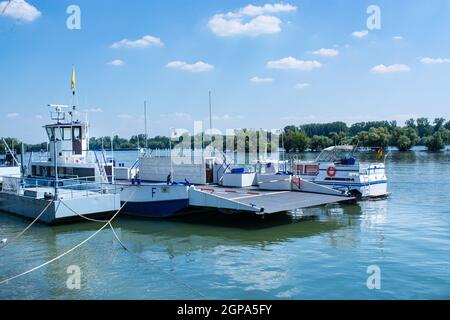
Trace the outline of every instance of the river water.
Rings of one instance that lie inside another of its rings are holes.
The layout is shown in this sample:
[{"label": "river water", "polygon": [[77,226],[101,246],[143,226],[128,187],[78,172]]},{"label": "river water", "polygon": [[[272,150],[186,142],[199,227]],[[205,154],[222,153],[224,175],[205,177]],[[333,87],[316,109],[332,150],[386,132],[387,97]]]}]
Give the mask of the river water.
[{"label": "river water", "polygon": [[[113,223],[118,235],[131,252],[126,251],[115,241],[110,229],[105,229],[85,245],[52,264],[4,284],[0,284],[0,299],[280,299],[450,299],[450,151],[434,154],[417,151],[405,153],[392,152],[386,162],[391,196],[385,200],[363,202],[351,205],[332,205],[304,210],[296,214],[281,214],[263,219],[246,215],[226,215],[215,212],[170,220],[143,220],[120,217]],[[0,251],[0,280],[28,270],[57,256],[94,233],[101,225],[97,223],[84,222],[50,227],[36,224],[19,240]],[[0,238],[10,238],[22,230],[30,222],[5,213],[0,213]],[[80,289],[68,289],[68,266],[79,267],[81,274]],[[369,289],[367,285],[368,269],[380,271],[380,289]],[[136,153],[116,153],[116,157],[126,162],[134,159]],[[305,153],[302,158],[312,159],[315,154]]]}]

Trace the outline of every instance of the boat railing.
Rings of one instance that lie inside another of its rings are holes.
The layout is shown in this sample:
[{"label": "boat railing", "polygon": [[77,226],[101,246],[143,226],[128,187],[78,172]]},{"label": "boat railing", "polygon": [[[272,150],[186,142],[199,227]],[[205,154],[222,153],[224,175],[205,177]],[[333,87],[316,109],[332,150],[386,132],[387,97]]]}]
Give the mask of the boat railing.
[{"label": "boat railing", "polygon": [[99,194],[116,193],[119,191],[117,186],[109,183],[95,181],[95,177],[89,177],[65,179],[47,179],[25,178],[10,176],[2,176],[1,192],[5,192],[25,196],[25,191],[35,191],[37,195],[39,191],[43,191],[49,195],[55,196],[56,194],[58,199],[70,199],[94,196],[98,196]]},{"label": "boat railing", "polygon": [[[97,165],[98,161],[103,165],[108,163],[106,159],[104,157],[100,158],[96,157],[96,153],[93,151],[87,151],[85,156],[69,157],[68,158],[64,160],[64,164],[92,164]],[[46,153],[33,153],[31,156],[31,161],[37,163],[41,162],[42,163],[47,163],[52,162],[49,160],[53,157],[50,154]],[[57,164],[61,164],[60,160]]]}]

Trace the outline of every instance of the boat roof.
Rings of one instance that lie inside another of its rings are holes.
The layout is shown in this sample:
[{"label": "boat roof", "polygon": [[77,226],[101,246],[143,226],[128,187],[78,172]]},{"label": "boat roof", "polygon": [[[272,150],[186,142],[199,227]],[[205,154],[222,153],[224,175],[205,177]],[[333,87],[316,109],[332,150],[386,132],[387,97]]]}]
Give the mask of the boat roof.
[{"label": "boat roof", "polygon": [[81,126],[85,125],[85,123],[78,121],[74,121],[70,123],[57,123],[45,125],[44,128],[55,127],[68,127],[77,126]]},{"label": "boat roof", "polygon": [[337,146],[332,146],[324,149],[324,151],[332,151],[336,150],[341,151],[353,151],[355,147],[352,145],[341,145]]}]

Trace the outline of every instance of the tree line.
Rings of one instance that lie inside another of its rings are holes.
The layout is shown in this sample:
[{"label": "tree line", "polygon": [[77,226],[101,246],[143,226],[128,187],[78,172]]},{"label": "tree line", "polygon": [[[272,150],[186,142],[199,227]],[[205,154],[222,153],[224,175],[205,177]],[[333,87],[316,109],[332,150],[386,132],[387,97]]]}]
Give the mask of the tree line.
[{"label": "tree line", "polygon": [[285,138],[285,147],[288,152],[310,150],[317,151],[333,145],[349,144],[356,145],[360,147],[369,147],[374,148],[391,146],[395,146],[401,151],[408,151],[413,147],[419,145],[427,147],[429,151],[435,152],[444,149],[446,144],[450,144],[450,121],[447,121],[443,118],[436,118],[432,123],[426,118],[419,118],[417,119],[410,119],[405,122],[404,126],[398,126],[397,121],[378,121],[362,122],[356,123],[350,126],[343,122],[321,123],[306,124],[298,126],[288,126],[284,128]]},{"label": "tree line", "polygon": [[[282,143],[287,152],[318,151],[333,145],[351,144],[361,147],[370,147],[374,148],[391,146],[395,146],[401,151],[407,151],[417,145],[426,146],[429,151],[435,152],[444,149],[446,144],[450,144],[450,122],[442,118],[436,118],[432,123],[426,118],[408,119],[403,126],[398,126],[397,121],[375,121],[354,123],[350,126],[343,122],[321,123],[313,123],[296,126],[292,125],[286,126],[283,131]],[[177,143],[171,143],[169,137],[159,136],[149,138],[145,142],[145,134],[139,134],[127,139],[115,135],[112,139],[114,150],[127,150],[147,147],[151,149],[167,149]],[[111,136],[99,137],[101,138],[92,137],[89,141],[91,150],[111,149]],[[47,142],[37,144],[23,144],[26,152],[39,152],[47,149]],[[10,147],[20,154],[21,146],[21,141],[15,138],[4,138]],[[4,143],[0,139],[0,151],[5,149]]]}]

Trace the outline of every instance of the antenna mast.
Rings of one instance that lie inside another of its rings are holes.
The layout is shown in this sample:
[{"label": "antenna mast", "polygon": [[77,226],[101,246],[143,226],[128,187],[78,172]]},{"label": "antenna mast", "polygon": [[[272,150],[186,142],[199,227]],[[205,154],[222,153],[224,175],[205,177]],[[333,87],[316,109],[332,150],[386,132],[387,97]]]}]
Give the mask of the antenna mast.
[{"label": "antenna mast", "polygon": [[147,123],[147,104],[145,100],[144,102],[144,110],[145,126],[145,148],[147,151],[148,147],[148,140]]},{"label": "antenna mast", "polygon": [[209,91],[209,115],[210,129],[212,129],[212,112],[211,97],[211,91]]}]

